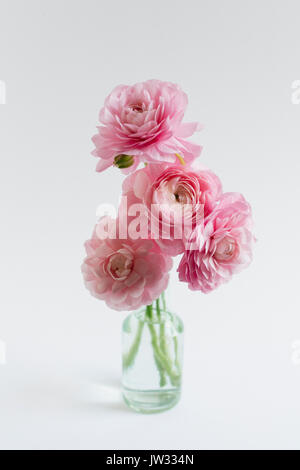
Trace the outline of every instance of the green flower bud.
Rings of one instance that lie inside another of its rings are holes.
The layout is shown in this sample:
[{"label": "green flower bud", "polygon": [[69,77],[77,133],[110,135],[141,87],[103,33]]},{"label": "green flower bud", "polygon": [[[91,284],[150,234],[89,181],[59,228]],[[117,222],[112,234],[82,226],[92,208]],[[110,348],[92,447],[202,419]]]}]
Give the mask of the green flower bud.
[{"label": "green flower bud", "polygon": [[127,168],[133,165],[134,163],[134,157],[129,155],[123,154],[119,154],[121,155],[117,155],[114,159],[114,165],[119,168],[122,169]]}]

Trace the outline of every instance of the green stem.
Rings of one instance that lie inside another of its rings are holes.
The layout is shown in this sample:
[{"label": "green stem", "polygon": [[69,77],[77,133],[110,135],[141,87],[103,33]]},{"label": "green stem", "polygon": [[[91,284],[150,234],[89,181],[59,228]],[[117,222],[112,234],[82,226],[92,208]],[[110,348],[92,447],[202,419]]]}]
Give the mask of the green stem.
[{"label": "green stem", "polygon": [[169,375],[171,383],[175,386],[179,384],[178,383],[180,379],[180,375],[177,373],[173,371],[171,362],[161,351],[159,347],[158,341],[155,329],[153,325],[149,323],[150,324],[148,324],[152,339],[152,344],[155,355],[157,360],[160,365],[166,372]]},{"label": "green stem", "polygon": [[[153,347],[154,359],[159,373],[160,379],[160,386],[162,387],[166,384],[166,380],[164,370],[164,368],[154,348],[155,347]],[[153,344],[153,331],[154,329],[155,336],[156,334],[155,329],[152,324],[153,318],[153,307],[152,305],[148,305],[147,307],[146,305],[146,316],[149,320],[148,325],[151,335],[152,341],[152,346]],[[150,328],[150,324],[153,329]]]},{"label": "green stem", "polygon": [[[156,301],[156,307],[157,317],[159,321],[160,325],[160,345],[161,349],[163,347],[162,342],[162,338],[163,338],[162,334],[164,326],[164,320],[162,321],[161,315],[160,304],[160,300],[159,297]],[[163,367],[160,372],[160,386],[164,386],[167,382],[165,373],[163,369]]]},{"label": "green stem", "polygon": [[159,299],[160,298],[156,299],[156,310],[158,319],[160,320],[161,316],[160,305],[160,301]]},{"label": "green stem", "polygon": [[165,295],[165,291],[163,291],[161,295],[163,307],[163,310],[166,311],[166,302]]},{"label": "green stem", "polygon": [[[179,373],[180,373],[180,366],[178,358],[178,340],[176,336],[174,336],[173,339],[174,344],[175,360],[175,366],[176,366]],[[161,295],[163,306],[164,311],[166,311],[166,306],[165,291],[163,291]]]},{"label": "green stem", "polygon": [[152,315],[153,309],[152,304],[148,305],[146,307],[146,317],[150,320],[152,320]]},{"label": "green stem", "polygon": [[177,369],[180,374],[180,366],[178,358],[178,340],[176,336],[175,335],[173,339],[174,343],[175,359],[175,366]]},{"label": "green stem", "polygon": [[[152,304],[146,306],[146,313],[145,315],[151,337],[151,341],[153,349],[154,360],[158,370],[160,378],[160,386],[163,387],[167,382],[166,375],[169,376],[172,385],[177,386],[180,382],[180,371],[177,354],[177,338],[174,338],[175,358],[175,371],[173,368],[173,362],[168,352],[165,329],[165,320],[161,315],[160,300],[156,299],[156,310],[160,325],[159,338],[158,338],[155,326],[153,324],[153,308]],[[140,345],[145,321],[139,321],[136,335],[133,343],[127,355],[123,356],[123,367],[126,368],[130,367],[133,363],[136,357]],[[164,311],[166,311],[165,300],[163,296],[162,299]]]},{"label": "green stem", "polygon": [[130,367],[133,363],[137,354],[141,340],[144,326],[144,322],[139,321],[138,325],[138,329],[133,343],[128,353],[123,358],[123,367],[126,368]]},{"label": "green stem", "polygon": [[[160,346],[163,354],[167,357],[167,346],[165,332],[165,322],[163,318],[163,321],[160,321]],[[158,298],[157,301],[157,308],[159,311],[159,317],[160,315],[160,303]],[[164,314],[165,312],[166,314],[165,301],[162,295],[163,306],[164,310]]]}]

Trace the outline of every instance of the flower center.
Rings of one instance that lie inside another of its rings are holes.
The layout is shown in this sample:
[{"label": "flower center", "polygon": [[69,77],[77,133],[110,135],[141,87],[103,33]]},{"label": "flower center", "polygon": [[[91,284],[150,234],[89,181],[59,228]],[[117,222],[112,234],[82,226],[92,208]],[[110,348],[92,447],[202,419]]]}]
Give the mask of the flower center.
[{"label": "flower center", "polygon": [[180,185],[175,189],[174,195],[176,202],[183,205],[186,204],[191,203],[190,195],[186,188],[184,186]]},{"label": "flower center", "polygon": [[225,237],[217,244],[214,256],[217,261],[227,261],[231,260],[234,256],[236,252],[236,248],[237,248],[235,241],[227,237]]},{"label": "flower center", "polygon": [[137,104],[133,104],[129,106],[131,110],[137,113],[142,113],[144,112],[144,108],[142,104],[140,103],[135,103]]},{"label": "flower center", "polygon": [[122,254],[124,253],[117,252],[110,256],[107,262],[107,271],[114,280],[124,281],[130,274],[132,270],[133,266],[133,259],[130,253]]}]

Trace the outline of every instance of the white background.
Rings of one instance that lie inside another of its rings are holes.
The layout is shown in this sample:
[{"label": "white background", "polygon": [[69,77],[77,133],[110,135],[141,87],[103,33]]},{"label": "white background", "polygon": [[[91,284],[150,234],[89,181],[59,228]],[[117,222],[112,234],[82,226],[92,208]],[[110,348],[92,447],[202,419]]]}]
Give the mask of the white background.
[{"label": "white background", "polygon": [[[299,1],[199,1],[153,0],[149,1],[49,0],[0,0],[0,79],[6,82],[7,103],[0,106],[0,189],[1,223],[0,266],[1,285],[0,338],[6,342],[7,364],[0,366],[0,448],[46,448],[136,449],[300,448],[300,364],[296,341],[300,341],[299,295],[299,206],[300,106],[291,103],[292,82],[300,78],[299,50],[300,32],[299,24],[300,6]],[[205,146],[201,160],[221,177],[225,191],[241,191],[253,206],[258,241],[253,264],[229,284],[208,295],[189,291],[185,284],[179,284],[174,270],[168,294],[168,303],[183,319],[186,327],[183,399],[176,408],[160,415],[138,415],[128,410],[120,399],[120,330],[125,314],[109,310],[104,304],[91,297],[83,286],[80,267],[84,254],[83,243],[91,234],[98,204],[105,202],[117,203],[123,176],[114,168],[101,175],[95,172],[96,159],[90,155],[98,114],[106,95],[119,83],[131,84],[151,78],[177,82],[188,93],[190,101],[186,121],[199,120],[206,128],[195,138]]]}]

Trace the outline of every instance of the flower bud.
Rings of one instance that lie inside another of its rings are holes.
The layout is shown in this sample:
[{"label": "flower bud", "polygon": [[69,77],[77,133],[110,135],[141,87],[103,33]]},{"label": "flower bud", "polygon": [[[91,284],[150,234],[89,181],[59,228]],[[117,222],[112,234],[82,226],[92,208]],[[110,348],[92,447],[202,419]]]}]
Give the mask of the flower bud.
[{"label": "flower bud", "polygon": [[114,159],[114,165],[121,169],[127,168],[133,165],[134,163],[134,157],[130,155],[122,154],[118,154]]}]

